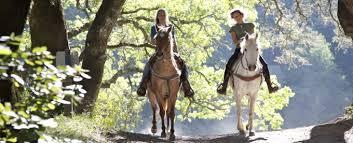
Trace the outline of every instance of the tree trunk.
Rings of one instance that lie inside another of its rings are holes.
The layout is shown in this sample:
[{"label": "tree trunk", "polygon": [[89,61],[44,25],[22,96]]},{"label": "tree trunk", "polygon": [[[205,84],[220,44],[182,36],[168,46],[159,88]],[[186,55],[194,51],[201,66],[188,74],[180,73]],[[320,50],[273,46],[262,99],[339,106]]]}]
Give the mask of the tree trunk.
[{"label": "tree trunk", "polygon": [[353,41],[353,0],[338,0],[338,9],[337,14],[341,25],[346,35],[351,37]]},{"label": "tree trunk", "polygon": [[118,16],[121,15],[121,10],[126,0],[103,0],[101,5],[91,26],[89,30],[87,35],[85,48],[82,54],[83,61],[82,65],[83,69],[87,69],[89,70],[88,74],[93,78],[89,79],[83,79],[82,84],[87,93],[82,101],[81,105],[75,110],[79,113],[86,112],[90,112],[94,107],[95,102],[98,96],[99,90],[101,85],[104,68],[104,66],[106,59],[106,50],[108,39],[112,31],[112,30],[116,23]]},{"label": "tree trunk", "polygon": [[9,35],[13,32],[17,35],[21,35],[23,31],[28,11],[30,4],[31,0],[2,0],[0,6],[0,18],[2,22],[0,22],[0,36]]},{"label": "tree trunk", "polygon": [[61,0],[33,0],[34,2],[32,6],[30,18],[30,30],[32,45],[32,47],[43,46],[47,46],[48,50],[51,54],[55,56],[57,51],[64,51],[69,49],[68,43],[67,32],[64,19],[63,12],[61,4]]},{"label": "tree trunk", "polygon": [[[31,1],[32,0],[2,0],[0,6],[0,20],[1,18],[0,27],[0,36],[9,36],[12,32],[16,35],[21,35],[23,31],[29,8]],[[11,102],[13,105],[17,100],[16,96],[15,91],[13,88],[12,82],[8,80],[0,80],[0,102],[2,103],[7,102]]]}]

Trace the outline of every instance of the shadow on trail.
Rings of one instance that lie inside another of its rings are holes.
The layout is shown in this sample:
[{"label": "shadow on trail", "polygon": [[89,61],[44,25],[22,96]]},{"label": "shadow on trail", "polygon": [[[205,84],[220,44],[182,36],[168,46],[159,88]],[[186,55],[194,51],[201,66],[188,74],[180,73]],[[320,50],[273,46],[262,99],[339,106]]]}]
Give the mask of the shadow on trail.
[{"label": "shadow on trail", "polygon": [[336,122],[336,123],[320,125],[314,127],[311,131],[310,135],[310,139],[306,140],[300,141],[300,143],[346,143],[344,136],[345,132],[351,129],[353,125],[353,119],[349,119],[351,120],[345,120]]},{"label": "shadow on trail", "polygon": [[268,140],[266,139],[261,137],[255,138],[250,138],[243,135],[237,134],[231,134],[212,136],[177,136],[174,140],[170,140],[167,138],[162,138],[161,139],[159,135],[152,136],[154,135],[149,135],[137,133],[123,132],[114,132],[116,133],[111,133],[107,136],[110,136],[110,141],[115,142],[166,142],[171,141],[180,142],[178,141],[185,142],[192,142],[213,143],[215,142],[220,143],[230,143],[228,142],[237,143],[250,143],[254,141],[264,140],[263,141]]}]

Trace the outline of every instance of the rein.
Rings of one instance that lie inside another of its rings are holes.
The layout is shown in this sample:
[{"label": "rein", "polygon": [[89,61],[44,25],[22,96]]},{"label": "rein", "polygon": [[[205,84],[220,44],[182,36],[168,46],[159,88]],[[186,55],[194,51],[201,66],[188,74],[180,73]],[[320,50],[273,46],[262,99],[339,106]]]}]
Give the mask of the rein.
[{"label": "rein", "polygon": [[[253,76],[244,76],[239,74],[235,72],[234,71],[233,75],[244,81],[252,81],[262,76],[262,75],[263,74],[259,73]],[[247,58],[246,57],[244,53],[242,55],[241,53],[240,61],[241,65],[245,70],[249,71],[249,69],[244,66],[243,62],[243,58],[245,58],[245,60],[247,63],[248,64]],[[245,50],[244,52],[246,52]]]}]

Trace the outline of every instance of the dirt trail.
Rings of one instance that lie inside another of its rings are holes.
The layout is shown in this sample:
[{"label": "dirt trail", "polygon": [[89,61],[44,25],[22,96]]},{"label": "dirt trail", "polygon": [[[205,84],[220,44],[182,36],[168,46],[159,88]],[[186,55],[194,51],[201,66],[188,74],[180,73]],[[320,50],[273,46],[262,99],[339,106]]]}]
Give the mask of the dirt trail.
[{"label": "dirt trail", "polygon": [[[256,132],[255,135],[250,137],[242,135],[236,134],[217,135],[211,136],[177,136],[173,142],[190,142],[221,143],[294,143],[292,142],[301,143],[353,143],[353,119],[348,120],[343,120],[337,121],[333,123],[329,123],[321,125],[299,128],[283,130],[279,131],[263,132]],[[112,142],[167,142],[171,141],[165,138],[161,138],[157,135],[150,135],[134,133],[124,132],[109,133],[109,140]]]}]

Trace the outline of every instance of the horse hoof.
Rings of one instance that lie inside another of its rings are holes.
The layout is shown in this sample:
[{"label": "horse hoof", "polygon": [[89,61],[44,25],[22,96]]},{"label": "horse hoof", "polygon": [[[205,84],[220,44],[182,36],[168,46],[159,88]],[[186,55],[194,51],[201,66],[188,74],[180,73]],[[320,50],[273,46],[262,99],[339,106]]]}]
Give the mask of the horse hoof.
[{"label": "horse hoof", "polygon": [[253,132],[249,132],[249,136],[254,136],[256,134]]},{"label": "horse hoof", "polygon": [[239,130],[239,134],[241,135],[245,135],[245,131],[243,130]]},{"label": "horse hoof", "polygon": [[157,132],[157,128],[151,128],[151,132],[154,134]]},{"label": "horse hoof", "polygon": [[162,138],[165,138],[166,137],[166,133],[164,132],[162,132],[161,135]]},{"label": "horse hoof", "polygon": [[169,138],[170,141],[175,141],[176,138],[174,134],[171,134]]}]

